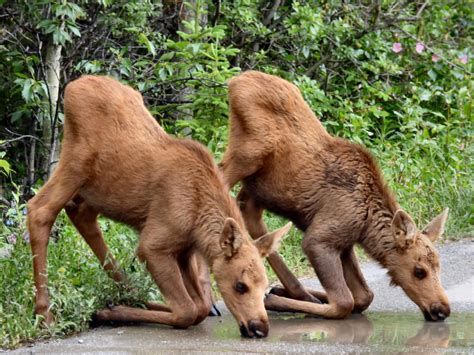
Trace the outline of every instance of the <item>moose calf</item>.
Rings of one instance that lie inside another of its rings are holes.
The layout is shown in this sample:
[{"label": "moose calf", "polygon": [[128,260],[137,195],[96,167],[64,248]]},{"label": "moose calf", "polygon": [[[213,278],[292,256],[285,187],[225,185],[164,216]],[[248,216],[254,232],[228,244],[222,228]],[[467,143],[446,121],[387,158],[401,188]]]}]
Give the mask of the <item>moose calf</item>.
[{"label": "moose calf", "polygon": [[451,314],[448,299],[441,285],[439,256],[433,243],[443,232],[448,210],[436,217],[420,232],[411,217],[400,208],[386,184],[372,155],[361,146],[329,135],[305,102],[298,88],[281,78],[257,72],[249,71],[234,78],[229,82],[230,118],[229,146],[220,164],[227,184],[231,187],[241,180],[242,186],[238,198],[248,231],[254,239],[266,233],[266,228],[262,220],[262,210],[267,209],[289,219],[304,232],[302,247],[327,293],[306,290],[290,272],[277,252],[269,256],[269,261],[285,288],[275,288],[265,301],[267,309],[304,312],[330,318],[342,318],[353,312],[361,312],[370,305],[373,295],[362,275],[353,248],[357,242],[375,259],[388,270],[393,284],[401,286],[408,296],[419,306],[427,320],[443,320]]},{"label": "moose calf", "polygon": [[268,334],[268,320],[264,304],[264,295],[267,279],[261,258],[274,251],[290,225],[251,242],[237,204],[231,197],[220,173],[208,151],[201,145],[190,140],[180,140],[169,137],[148,112],[139,93],[108,77],[85,76],[67,85],[64,98],[65,114],[64,137],[59,164],[52,177],[28,204],[28,226],[31,238],[36,292],[36,313],[44,316],[46,323],[54,321],[49,308],[46,259],[48,241],[51,228],[59,212],[64,208],[68,216],[110,275],[119,283],[124,277],[119,266],[109,252],[98,226],[97,218],[100,214],[134,227],[140,234],[137,254],[146,265],[168,304],[148,303],[148,310],[120,306],[100,311],[96,316],[101,320],[154,322],[182,328],[201,322],[208,314],[211,307],[211,292],[207,264],[211,267],[225,302],[237,321],[244,336],[262,337]]}]

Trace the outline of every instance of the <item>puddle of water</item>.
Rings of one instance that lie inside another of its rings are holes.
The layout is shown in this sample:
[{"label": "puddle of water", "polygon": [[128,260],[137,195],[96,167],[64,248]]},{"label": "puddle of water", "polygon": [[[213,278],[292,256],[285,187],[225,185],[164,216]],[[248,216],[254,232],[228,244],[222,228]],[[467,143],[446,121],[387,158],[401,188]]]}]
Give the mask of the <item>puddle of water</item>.
[{"label": "puddle of water", "polygon": [[31,348],[18,349],[17,353],[29,352],[34,353],[101,353],[105,354],[180,353],[209,353],[213,352],[276,353],[298,352],[303,353],[391,353],[437,353],[442,352],[471,353],[474,346],[474,313],[455,313],[443,323],[425,322],[421,313],[389,313],[369,312],[365,315],[355,315],[343,320],[330,320],[306,317],[299,315],[270,313],[271,325],[269,337],[262,339],[247,339],[241,338],[236,322],[230,314],[209,318],[197,326],[184,330],[177,330],[167,326],[147,324],[116,328],[112,327],[104,327],[61,341],[57,340],[46,343],[40,343]]},{"label": "puddle of water", "polygon": [[[296,342],[300,343],[313,342],[332,344],[380,345],[398,347],[453,348],[467,348],[474,347],[474,313],[464,313],[454,314],[444,322],[426,322],[419,313],[385,313],[373,312],[366,315],[354,315],[344,320],[332,320],[295,316],[272,314],[270,334],[266,341],[273,342]],[[223,319],[221,324],[214,328],[214,336],[223,340],[239,337],[233,319]]]}]

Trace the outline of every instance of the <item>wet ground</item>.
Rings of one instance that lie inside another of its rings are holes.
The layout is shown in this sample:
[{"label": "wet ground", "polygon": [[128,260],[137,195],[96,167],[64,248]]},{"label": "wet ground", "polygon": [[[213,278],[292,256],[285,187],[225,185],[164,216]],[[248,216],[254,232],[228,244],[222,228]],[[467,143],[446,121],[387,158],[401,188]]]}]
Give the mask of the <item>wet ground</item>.
[{"label": "wet ground", "polygon": [[379,352],[405,352],[430,353],[445,352],[466,353],[474,351],[474,313],[454,315],[443,323],[425,322],[419,313],[388,313],[370,312],[366,315],[355,315],[345,320],[329,320],[299,317],[294,315],[283,315],[271,314],[271,332],[267,339],[242,339],[232,317],[227,314],[220,318],[209,318],[200,325],[186,330],[176,330],[165,327],[151,325],[109,328],[102,328],[62,341],[56,341],[21,350],[22,352],[47,353],[99,352],[110,353],[177,352],[181,353],[198,352],[240,352],[263,353],[299,352],[304,353]]},{"label": "wet ground", "polygon": [[[121,327],[103,327],[66,339],[37,344],[32,347],[19,349],[15,352],[49,353],[94,352],[123,354],[128,353],[159,352],[196,353],[223,352],[278,353],[298,352],[303,353],[437,353],[442,352],[465,353],[474,353],[474,242],[470,241],[445,244],[440,248],[443,272],[442,280],[451,301],[452,315],[443,323],[425,322],[423,317],[414,304],[410,302],[400,289],[389,287],[385,272],[374,263],[370,262],[363,264],[363,272],[376,296],[373,304],[364,315],[356,315],[344,320],[330,320],[304,317],[300,315],[270,313],[271,325],[269,338],[263,339],[242,339],[234,320],[220,302],[219,306],[224,316],[208,318],[201,324],[186,330],[175,330],[164,326],[148,325]],[[317,280],[309,279],[303,281],[312,287],[319,288]]]}]

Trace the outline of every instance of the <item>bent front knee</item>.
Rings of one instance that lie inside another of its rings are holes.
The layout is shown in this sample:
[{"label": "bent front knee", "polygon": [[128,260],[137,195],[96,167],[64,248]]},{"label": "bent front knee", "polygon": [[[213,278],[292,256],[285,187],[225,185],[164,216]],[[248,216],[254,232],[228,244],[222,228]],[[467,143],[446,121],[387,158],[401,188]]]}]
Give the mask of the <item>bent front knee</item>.
[{"label": "bent front knee", "polygon": [[184,310],[180,311],[180,313],[176,314],[173,327],[174,326],[175,328],[184,329],[188,328],[190,326],[194,325],[198,317],[198,311],[197,307],[193,306],[194,307],[188,307]]},{"label": "bent front knee", "polygon": [[337,319],[341,319],[346,317],[351,314],[354,308],[354,301],[352,300],[346,299],[348,300],[343,300],[339,301],[334,305],[334,309],[333,318]]},{"label": "bent front knee", "polygon": [[207,303],[207,302],[198,306],[198,310],[196,318],[193,324],[194,325],[196,325],[202,322],[208,316],[210,312],[212,307],[212,303],[211,302]]},{"label": "bent front knee", "polygon": [[372,302],[374,298],[374,294],[371,290],[367,290],[363,297],[360,298],[355,300],[355,302],[354,306],[353,313],[360,313],[364,311],[369,307]]}]

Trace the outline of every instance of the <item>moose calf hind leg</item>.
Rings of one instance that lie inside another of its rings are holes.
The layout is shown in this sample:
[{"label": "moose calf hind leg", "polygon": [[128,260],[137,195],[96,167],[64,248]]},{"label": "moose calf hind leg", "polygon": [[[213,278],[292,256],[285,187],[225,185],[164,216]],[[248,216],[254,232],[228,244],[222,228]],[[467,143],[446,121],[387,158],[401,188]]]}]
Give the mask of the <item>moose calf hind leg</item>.
[{"label": "moose calf hind leg", "polygon": [[44,316],[44,322],[48,325],[53,323],[53,317],[49,310],[49,298],[47,286],[48,282],[47,269],[47,250],[51,229],[57,216],[66,203],[73,198],[82,182],[81,176],[68,173],[66,166],[60,162],[56,170],[50,179],[37,194],[28,203],[28,214],[27,223],[30,236],[30,242],[33,259],[33,272],[36,291],[35,304],[35,313]]},{"label": "moose calf hind leg", "polygon": [[30,235],[30,242],[33,258],[33,265],[34,279],[36,291],[35,302],[35,313],[44,317],[45,324],[49,325],[53,323],[53,317],[49,309],[49,301],[47,267],[47,250],[50,232],[56,216],[46,207],[37,208],[34,200],[28,204],[28,227]]},{"label": "moose calf hind leg", "polygon": [[105,242],[97,221],[98,213],[84,202],[77,198],[66,205],[65,209],[68,216],[75,227],[82,236],[94,253],[102,266],[113,279],[117,282],[124,282],[125,276],[118,263],[110,252]]},{"label": "moose calf hind leg", "polygon": [[[116,306],[112,308],[106,308],[96,313],[95,318],[99,321],[136,322],[157,323],[172,326],[181,329],[185,329],[192,325],[194,322],[193,312],[191,311],[186,314],[177,315],[172,313],[160,311],[148,310],[123,306]],[[189,308],[184,310],[189,311]]]}]

